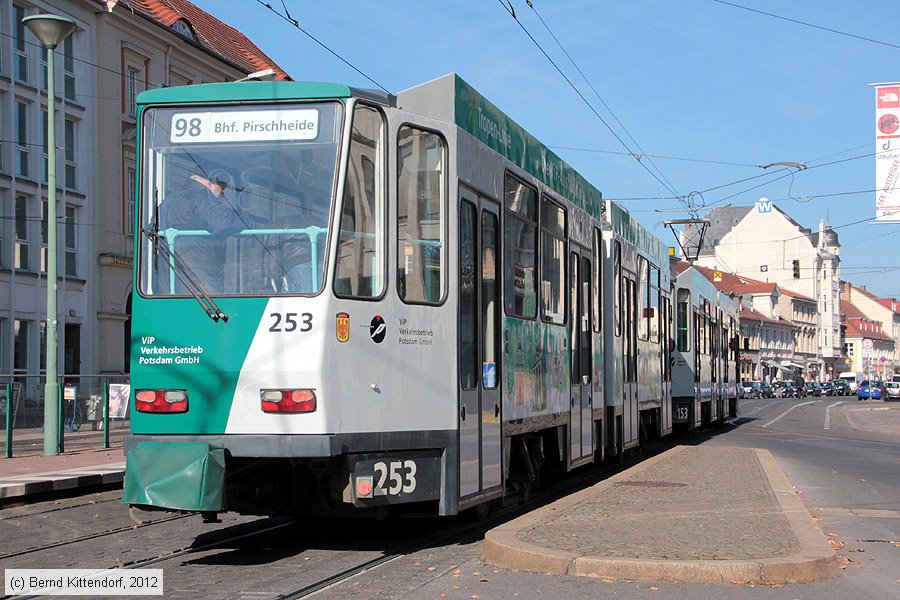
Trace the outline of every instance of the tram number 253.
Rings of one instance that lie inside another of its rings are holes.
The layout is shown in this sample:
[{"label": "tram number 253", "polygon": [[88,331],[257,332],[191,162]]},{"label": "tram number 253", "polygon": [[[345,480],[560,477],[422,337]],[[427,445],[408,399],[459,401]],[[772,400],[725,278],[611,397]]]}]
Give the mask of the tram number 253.
[{"label": "tram number 253", "polygon": [[350,457],[350,470],[354,479],[358,477],[371,478],[372,484],[371,496],[357,499],[364,504],[387,504],[433,500],[440,498],[443,471],[440,451],[426,450],[411,451],[374,454],[357,454]]},{"label": "tram number 253", "polygon": [[373,466],[375,477],[373,495],[396,495],[402,493],[406,494],[414,492],[416,488],[416,478],[417,466],[415,461],[411,460],[403,461],[375,462]]}]

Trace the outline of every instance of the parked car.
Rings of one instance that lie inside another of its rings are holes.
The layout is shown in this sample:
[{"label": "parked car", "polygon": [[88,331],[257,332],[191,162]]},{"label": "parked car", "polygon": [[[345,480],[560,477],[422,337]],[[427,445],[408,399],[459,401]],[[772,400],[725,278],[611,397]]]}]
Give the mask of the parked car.
[{"label": "parked car", "polygon": [[780,397],[785,398],[799,398],[804,397],[807,395],[804,387],[793,381],[783,381],[780,390]]},{"label": "parked car", "polygon": [[818,397],[823,395],[822,385],[815,381],[805,382],[804,386],[806,390],[808,396],[814,396]]},{"label": "parked car", "polygon": [[821,384],[821,390],[823,396],[833,396],[837,395],[836,388],[834,383],[830,381]]},{"label": "parked car", "polygon": [[884,395],[884,385],[882,381],[872,380],[863,380],[859,385],[857,395],[859,400],[876,399],[882,399]]},{"label": "parked car", "polygon": [[740,383],[743,393],[742,398],[760,398],[762,392],[760,382],[754,381],[744,381]]},{"label": "parked car", "polygon": [[851,387],[849,382],[844,379],[836,379],[831,382],[833,384],[835,391],[835,395],[843,396],[847,396],[852,395]]},{"label": "parked car", "polygon": [[766,398],[773,398],[774,394],[772,386],[768,382],[762,381],[764,382],[760,382],[761,393],[761,397]]},{"label": "parked car", "polygon": [[900,400],[900,381],[892,381],[884,383],[884,390],[887,396],[887,400]]}]

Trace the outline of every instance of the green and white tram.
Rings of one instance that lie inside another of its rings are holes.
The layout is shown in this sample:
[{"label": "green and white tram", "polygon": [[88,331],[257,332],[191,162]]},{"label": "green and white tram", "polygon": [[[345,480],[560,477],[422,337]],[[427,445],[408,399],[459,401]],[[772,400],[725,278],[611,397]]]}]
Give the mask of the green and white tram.
[{"label": "green and white tram", "polygon": [[[444,514],[529,492],[546,470],[565,471],[637,444],[642,421],[660,435],[671,429],[667,345],[670,283],[663,246],[576,172],[453,73],[394,96],[337,85],[290,82],[242,82],[155,89],[139,95],[139,215],[136,234],[132,339],[132,435],[128,440],[124,503],[172,510],[269,514],[370,509],[378,513],[395,504]],[[622,356],[629,371],[604,372]]]}]

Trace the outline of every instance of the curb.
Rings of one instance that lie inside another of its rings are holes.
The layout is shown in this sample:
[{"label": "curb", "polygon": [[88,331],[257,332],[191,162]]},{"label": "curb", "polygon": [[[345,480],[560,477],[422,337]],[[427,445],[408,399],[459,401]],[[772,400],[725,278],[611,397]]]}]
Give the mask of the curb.
[{"label": "curb", "polygon": [[605,490],[617,482],[631,478],[690,447],[679,446],[649,459],[606,480],[488,531],[485,537],[481,558],[491,564],[520,571],[648,581],[666,580],[697,583],[795,583],[816,581],[832,576],[837,562],[837,555],[802,503],[771,454],[767,450],[753,449],[783,512],[801,546],[800,552],[791,556],[750,560],[662,560],[594,557],[544,548],[519,539],[518,533],[544,519]]},{"label": "curb", "polygon": [[65,491],[83,487],[123,483],[125,463],[118,463],[99,467],[82,468],[52,473],[46,473],[8,477],[0,480],[0,501],[15,499],[37,494]]}]

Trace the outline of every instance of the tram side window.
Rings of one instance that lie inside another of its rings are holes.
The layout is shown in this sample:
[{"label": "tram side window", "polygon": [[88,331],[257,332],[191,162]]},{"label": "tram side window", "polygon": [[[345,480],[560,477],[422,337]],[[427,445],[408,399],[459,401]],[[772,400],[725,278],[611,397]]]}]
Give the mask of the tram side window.
[{"label": "tram side window", "polygon": [[639,258],[640,267],[638,292],[639,296],[636,300],[641,312],[641,317],[638,324],[638,338],[643,341],[647,341],[649,336],[648,332],[650,319],[649,308],[649,268],[647,258]]},{"label": "tram side window", "polygon": [[340,223],[340,234],[337,251],[334,286],[336,295],[345,297],[374,298],[380,297],[384,290],[384,263],[385,259],[384,234],[383,163],[384,125],[379,111],[364,105],[357,105],[354,112],[350,150]]},{"label": "tram side window", "polygon": [[614,248],[614,328],[616,337],[621,336],[622,331],[621,327],[622,315],[622,271],[621,267],[622,255],[621,243],[616,240]]},{"label": "tram side window", "polygon": [[555,324],[563,324],[565,320],[565,285],[566,279],[565,258],[566,215],[563,207],[543,196],[541,222],[542,235],[541,310],[542,319],[547,322]]},{"label": "tram side window", "polygon": [[649,338],[651,342],[659,342],[659,313],[660,291],[659,286],[660,272],[657,267],[650,265],[649,270],[649,276],[645,304],[647,315],[647,323]]},{"label": "tram side window", "polygon": [[602,323],[602,275],[601,266],[603,261],[602,252],[602,239],[600,230],[595,228],[594,232],[593,247],[593,304],[593,330],[598,333],[601,331]]},{"label": "tram side window", "polygon": [[398,255],[398,292],[401,299],[408,303],[421,304],[437,304],[442,301],[445,287],[446,235],[446,172],[445,145],[440,135],[408,126],[400,127],[398,135],[398,188],[397,197]]},{"label": "tram side window", "polygon": [[507,314],[531,319],[535,318],[537,312],[535,268],[536,260],[535,252],[537,247],[537,191],[509,174],[505,178],[504,189],[505,222],[504,229],[504,257],[505,261],[504,276],[504,306]]},{"label": "tram side window", "polygon": [[476,208],[471,202],[463,201],[460,208],[459,252],[460,270],[459,295],[459,312],[460,316],[459,331],[459,366],[460,384],[463,389],[473,389],[477,386],[478,366],[476,304],[477,292],[476,287],[477,281],[475,248],[476,240]]},{"label": "tram side window", "polygon": [[683,288],[677,290],[676,307],[677,312],[676,319],[677,349],[682,352],[691,352],[690,342],[691,338],[690,333],[690,327],[691,305],[690,290]]}]

